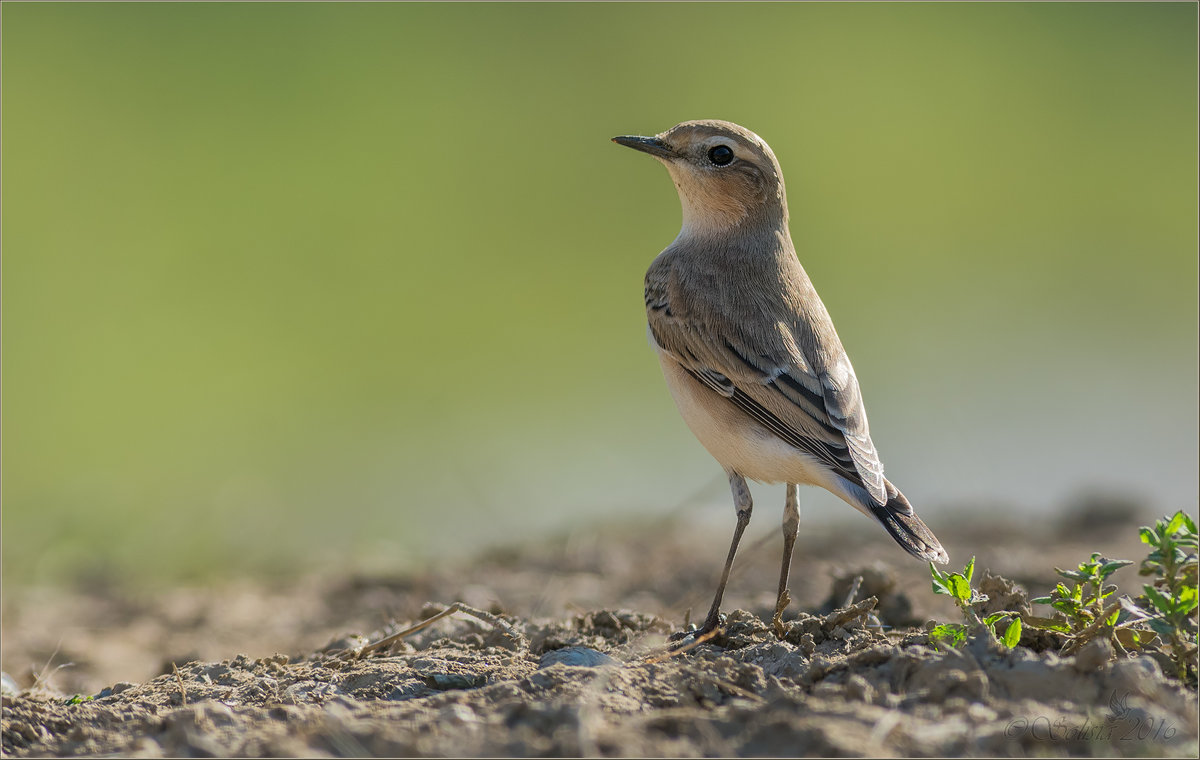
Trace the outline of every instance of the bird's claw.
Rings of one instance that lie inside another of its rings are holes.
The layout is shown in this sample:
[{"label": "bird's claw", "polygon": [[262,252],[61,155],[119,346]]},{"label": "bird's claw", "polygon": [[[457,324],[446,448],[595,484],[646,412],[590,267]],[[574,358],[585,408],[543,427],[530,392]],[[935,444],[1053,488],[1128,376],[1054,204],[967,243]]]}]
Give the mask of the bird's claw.
[{"label": "bird's claw", "polygon": [[781,640],[785,637],[786,629],[782,620],[782,614],[791,601],[788,591],[785,589],[778,598],[776,607],[772,619],[772,623],[777,639]]}]

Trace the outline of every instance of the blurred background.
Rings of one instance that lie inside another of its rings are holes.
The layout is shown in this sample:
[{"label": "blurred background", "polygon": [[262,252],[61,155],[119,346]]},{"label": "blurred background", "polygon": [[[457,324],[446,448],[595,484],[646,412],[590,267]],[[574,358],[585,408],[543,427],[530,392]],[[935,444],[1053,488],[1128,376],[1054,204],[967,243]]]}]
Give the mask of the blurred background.
[{"label": "blurred background", "polygon": [[[641,277],[679,228],[678,199],[661,165],[608,142],[616,134],[659,132],[686,118],[727,118],[755,130],[772,145],[787,175],[794,241],[852,356],[887,471],[933,525],[957,515],[1034,521],[1090,494],[1136,500],[1155,512],[1196,508],[1197,475],[1197,6],[1176,4],[5,4],[3,12],[3,572],[7,587],[105,575],[149,583],[328,566],[395,568],[522,537],[683,510],[721,527],[734,522],[723,474],[678,418],[645,337]],[[824,491],[804,490],[805,519],[865,522]],[[758,530],[777,531],[781,490],[757,486]]]}]

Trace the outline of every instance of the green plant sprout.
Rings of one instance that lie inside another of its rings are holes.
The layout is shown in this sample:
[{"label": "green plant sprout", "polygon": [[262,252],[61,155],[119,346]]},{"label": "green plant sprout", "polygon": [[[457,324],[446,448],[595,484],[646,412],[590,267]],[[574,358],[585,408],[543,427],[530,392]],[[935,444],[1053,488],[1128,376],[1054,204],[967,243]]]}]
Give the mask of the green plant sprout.
[{"label": "green plant sprout", "polygon": [[[1133,563],[1127,560],[1109,560],[1094,552],[1088,560],[1079,564],[1075,570],[1054,569],[1069,585],[1059,581],[1050,595],[1031,599],[1032,603],[1049,605],[1060,614],[1053,618],[1039,618],[1031,617],[1025,621],[1033,627],[1063,633],[1076,641],[1087,632],[1115,625],[1121,612],[1121,606],[1118,600],[1107,601],[1116,592],[1117,586],[1105,583],[1114,572]],[[1077,648],[1069,642],[1067,647]]]},{"label": "green plant sprout", "polygon": [[[1200,572],[1200,551],[1196,522],[1181,510],[1139,530],[1140,539],[1152,549],[1139,565],[1139,575],[1150,577],[1139,597],[1117,596],[1117,587],[1108,581],[1119,569],[1132,565],[1133,561],[1107,559],[1097,552],[1073,569],[1054,568],[1061,578],[1049,595],[1032,599],[1031,603],[1048,605],[1054,609],[1053,617],[1040,617],[1008,611],[994,612],[982,618],[976,608],[989,598],[971,587],[976,558],[970,558],[962,572],[942,572],[930,563],[933,592],[951,597],[962,613],[963,623],[941,623],[929,632],[930,643],[960,646],[981,629],[1010,649],[1019,645],[1023,625],[1052,633],[1063,642],[1060,654],[1072,654],[1092,639],[1105,638],[1119,655],[1139,651],[1153,657],[1182,681],[1194,685],[1197,680],[1197,657],[1200,647],[1198,576]],[[1001,635],[998,631],[1001,622],[1010,620]]]},{"label": "green plant sprout", "polygon": [[1050,605],[1056,612],[1054,617],[1025,616],[1025,623],[1031,627],[1060,634],[1066,639],[1059,653],[1068,656],[1093,639],[1103,636],[1117,653],[1127,654],[1131,650],[1142,650],[1155,639],[1155,634],[1142,623],[1148,616],[1126,597],[1113,598],[1118,586],[1106,582],[1111,575],[1121,568],[1132,565],[1132,561],[1107,559],[1094,552],[1090,558],[1071,570],[1054,569],[1069,585],[1060,581],[1049,595],[1032,599],[1030,603]]},{"label": "green plant sprout", "polygon": [[[930,563],[933,593],[951,596],[962,613],[965,623],[945,623],[935,626],[929,633],[931,643],[946,642],[955,647],[962,645],[970,633],[984,629],[994,640],[999,641],[1009,648],[1014,648],[1021,638],[1022,622],[1018,613],[1006,611],[996,612],[981,618],[974,606],[987,601],[989,597],[971,587],[975,561],[973,556],[967,563],[962,573],[951,572],[943,573]],[[1004,619],[1010,620],[1002,636],[997,634],[996,627]]]},{"label": "green plant sprout", "polygon": [[1146,614],[1144,623],[1170,646],[1170,659],[1179,678],[1187,682],[1196,682],[1197,627],[1196,611],[1198,604],[1197,580],[1198,570],[1198,543],[1197,528],[1193,519],[1181,510],[1171,517],[1156,520],[1153,526],[1141,528],[1139,532],[1142,542],[1152,547],[1152,552],[1140,563],[1139,575],[1152,577],[1151,583],[1143,585],[1143,594],[1134,603]]},{"label": "green plant sprout", "polygon": [[1140,564],[1139,575],[1152,576],[1152,582],[1143,586],[1143,594],[1136,599],[1115,596],[1117,586],[1106,583],[1112,574],[1134,562],[1123,560],[1109,560],[1096,553],[1072,570],[1055,569],[1067,583],[1060,581],[1049,595],[1032,599],[1033,604],[1048,604],[1056,611],[1052,618],[1025,616],[1024,623],[1031,627],[1060,634],[1066,640],[1059,653],[1071,654],[1093,639],[1100,637],[1107,639],[1119,654],[1141,651],[1153,656],[1183,681],[1194,683],[1196,679],[1197,627],[1197,534],[1195,522],[1182,510],[1172,516],[1158,519],[1153,526],[1139,528],[1140,539],[1153,549]]}]

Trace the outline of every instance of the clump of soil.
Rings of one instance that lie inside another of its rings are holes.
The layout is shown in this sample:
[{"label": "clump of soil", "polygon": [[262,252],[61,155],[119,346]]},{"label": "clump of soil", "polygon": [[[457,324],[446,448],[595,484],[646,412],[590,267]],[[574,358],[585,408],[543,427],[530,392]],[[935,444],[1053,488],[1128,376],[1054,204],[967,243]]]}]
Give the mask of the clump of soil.
[{"label": "clump of soil", "polygon": [[[668,637],[680,630],[679,604],[708,594],[719,552],[690,561],[709,538],[672,531],[612,537],[616,544],[569,542],[570,550],[528,548],[475,561],[447,573],[395,579],[340,579],[296,584],[292,635],[311,641],[290,655],[179,660],[166,648],[142,653],[143,660],[164,660],[161,675],[108,682],[84,699],[52,687],[54,681],[93,686],[106,666],[93,657],[80,669],[63,671],[5,689],[2,730],[4,754],[18,756],[119,754],[135,756],[586,755],[702,756],[713,755],[937,756],[942,755],[1196,755],[1196,692],[1165,676],[1151,657],[1113,660],[1110,652],[1086,648],[1071,658],[1022,646],[1010,651],[984,636],[959,649],[930,647],[924,629],[910,625],[931,613],[947,620],[953,613],[929,606],[927,572],[868,544],[849,552],[812,545],[793,578],[802,610],[788,614],[785,635],[778,641],[770,625],[773,550],[731,584],[731,599],[749,608],[730,611],[721,635],[674,650]],[[422,603],[457,598],[486,611],[447,617],[383,650],[362,654],[363,647],[400,627],[354,628],[345,624],[385,608],[412,622],[442,608]],[[201,648],[223,622],[220,602],[231,594],[219,588],[181,630],[159,633],[177,649]],[[126,636],[178,599],[118,601],[116,592],[106,605],[90,594],[95,609],[121,622]],[[115,655],[129,673],[137,661],[112,644],[123,631],[95,629],[68,643],[75,653],[85,653],[88,642]],[[42,595],[38,611],[9,606],[5,618],[44,620],[61,602]],[[1013,608],[1025,602],[1021,587],[1001,577],[986,581]],[[600,606],[570,611],[574,601],[595,595],[639,603],[635,609]],[[26,627],[13,628],[18,656],[32,657],[39,651]],[[288,593],[262,591],[261,622]],[[507,611],[498,599],[514,599],[518,612]],[[142,629],[136,641],[156,640]],[[6,670],[15,652],[6,644]],[[674,600],[670,589],[690,589]]]}]

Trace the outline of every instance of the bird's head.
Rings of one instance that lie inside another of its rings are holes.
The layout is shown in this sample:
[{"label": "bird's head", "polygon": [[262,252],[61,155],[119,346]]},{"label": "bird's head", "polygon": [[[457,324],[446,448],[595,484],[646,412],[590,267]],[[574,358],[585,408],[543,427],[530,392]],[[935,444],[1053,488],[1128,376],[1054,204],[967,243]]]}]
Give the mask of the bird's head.
[{"label": "bird's head", "polygon": [[621,136],[612,138],[614,142],[652,155],[666,166],[677,188],[683,211],[683,234],[717,235],[748,225],[787,226],[787,210],[783,176],[772,150],[758,135],[734,123],[716,120],[686,121],[653,137]]}]

